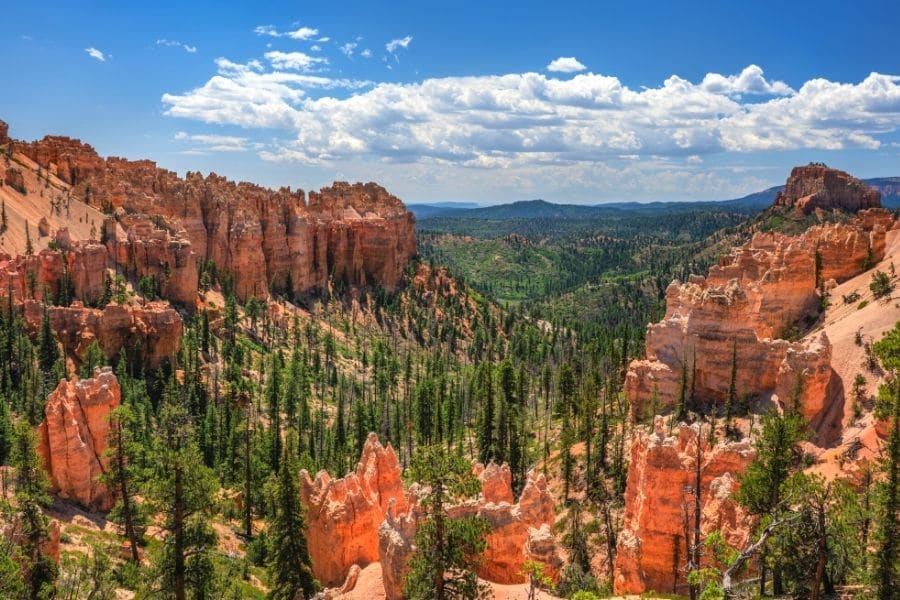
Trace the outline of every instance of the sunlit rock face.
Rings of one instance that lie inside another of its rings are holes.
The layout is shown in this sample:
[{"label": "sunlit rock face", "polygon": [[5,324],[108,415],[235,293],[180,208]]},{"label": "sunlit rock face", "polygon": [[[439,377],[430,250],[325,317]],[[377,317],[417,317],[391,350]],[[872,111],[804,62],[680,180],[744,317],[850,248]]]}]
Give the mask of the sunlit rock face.
[{"label": "sunlit rock face", "polygon": [[89,510],[109,511],[115,503],[114,495],[99,478],[107,471],[107,459],[103,456],[108,444],[109,415],[120,403],[122,394],[117,380],[110,367],[95,370],[93,378],[77,381],[62,380],[48,398],[45,408],[45,419],[38,427],[38,452],[50,476],[51,490],[63,499],[74,501]]},{"label": "sunlit rock face", "polygon": [[816,209],[831,210],[840,210],[846,212],[855,212],[864,209],[881,207],[879,191],[868,186],[862,181],[842,171],[821,165],[812,164],[793,168],[784,190],[778,193],[775,202],[775,206],[794,207],[808,214]]},{"label": "sunlit rock face", "polygon": [[[685,493],[687,488],[694,489],[697,452],[697,428],[682,424],[668,437],[660,417],[653,432],[639,431],[632,444],[625,498],[625,512],[622,532],[619,537],[614,570],[614,589],[616,593],[642,593],[650,590],[683,592],[687,584],[682,571],[687,551],[684,536],[685,503],[693,511],[694,495]],[[749,517],[732,498],[738,487],[737,481],[755,455],[748,439],[740,442],[721,443],[711,448],[703,439],[700,445],[701,467],[701,530],[704,535],[716,530],[721,531],[726,542],[733,547],[742,547],[749,538],[752,523]]]},{"label": "sunlit rock face", "polygon": [[[15,148],[72,186],[76,194],[95,206],[163,219],[172,239],[152,241],[144,231],[132,231],[134,225],[110,239],[117,241],[125,237],[124,254],[114,251],[119,264],[133,264],[132,253],[140,263],[149,252],[151,261],[161,257],[176,273],[191,251],[197,257],[209,261],[234,276],[235,291],[239,298],[264,297],[272,290],[290,289],[298,294],[326,287],[329,278],[352,285],[379,285],[390,289],[398,284],[411,257],[416,253],[415,220],[400,200],[375,183],[336,183],[306,196],[302,190],[271,190],[245,182],[235,183],[213,173],[205,177],[190,171],[184,179],[149,160],[131,161],[114,157],[102,159],[91,146],[70,138],[49,136],[32,143],[14,142]],[[185,300],[194,277],[187,265],[187,273],[177,273],[170,293],[175,302]]]}]

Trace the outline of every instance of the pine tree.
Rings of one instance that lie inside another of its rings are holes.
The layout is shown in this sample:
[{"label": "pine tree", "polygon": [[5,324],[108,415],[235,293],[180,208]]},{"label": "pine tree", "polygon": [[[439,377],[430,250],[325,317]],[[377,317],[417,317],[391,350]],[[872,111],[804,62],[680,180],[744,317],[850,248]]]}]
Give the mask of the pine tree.
[{"label": "pine tree", "polygon": [[485,465],[494,455],[494,441],[495,407],[492,389],[492,376],[487,364],[483,363],[478,368],[475,379],[477,390],[477,398],[482,407],[482,413],[481,424],[478,441],[479,459]]},{"label": "pine tree", "polygon": [[900,523],[897,516],[900,511],[900,381],[896,380],[900,372],[900,321],[893,329],[873,345],[873,351],[884,367],[893,374],[894,381],[883,385],[879,391],[879,403],[875,412],[892,421],[890,434],[885,450],[883,466],[886,476],[884,482],[880,486],[880,525],[878,533],[879,544],[875,558],[875,570],[878,600],[896,600],[900,595],[900,588],[897,584],[900,579]]},{"label": "pine tree", "polygon": [[41,370],[46,374],[50,373],[60,356],[56,340],[54,336],[49,316],[49,311],[46,305],[44,307],[40,332],[39,337],[39,362]]},{"label": "pine tree", "polygon": [[24,555],[26,560],[28,597],[34,600],[52,597],[54,585],[58,572],[56,565],[40,548],[48,541],[49,532],[47,519],[41,507],[49,503],[49,481],[36,452],[36,435],[26,421],[22,420],[15,427],[15,444],[12,456],[12,463],[16,470],[15,482],[16,490],[15,494],[21,517]]},{"label": "pine tree", "polygon": [[212,573],[210,549],[215,543],[215,534],[206,522],[206,514],[212,507],[214,493],[219,486],[213,474],[203,463],[202,456],[196,443],[189,416],[171,381],[161,408],[154,457],[155,472],[145,487],[145,493],[153,508],[164,516],[163,527],[167,532],[161,557],[157,564],[157,587],[162,597],[186,600],[190,587],[192,597],[209,597],[212,583],[208,575]]},{"label": "pine tree", "polygon": [[133,438],[133,432],[136,427],[136,420],[130,405],[121,405],[110,414],[109,443],[106,453],[108,464],[108,471],[100,477],[114,492],[118,501],[109,516],[112,520],[121,522],[129,545],[131,560],[137,564],[140,560],[138,545],[146,518],[135,500],[136,476],[133,458],[139,450]]},{"label": "pine tree", "polygon": [[[742,479],[737,499],[752,514],[767,517],[769,522],[777,520],[779,516],[786,508],[783,504],[783,491],[788,479],[798,470],[800,458],[799,443],[803,440],[805,427],[801,415],[794,411],[789,411],[783,415],[773,411],[763,417],[762,430],[754,444],[758,455],[748,467]],[[760,550],[760,593],[764,595],[766,582],[766,545]],[[780,568],[776,565],[773,571],[776,595],[781,593]]]},{"label": "pine tree", "polygon": [[446,510],[453,504],[476,495],[480,489],[480,483],[471,471],[471,464],[460,455],[448,452],[442,445],[420,447],[411,465],[411,478],[427,487],[428,491],[421,503],[423,514],[418,523],[415,539],[416,550],[410,561],[405,587],[405,597],[411,600],[443,600],[451,598],[473,598],[486,597],[489,592],[479,581],[475,571],[486,545],[485,538],[490,526],[480,517],[449,518]]},{"label": "pine tree", "polygon": [[311,598],[320,587],[312,574],[312,566],[305,535],[305,518],[295,481],[295,467],[287,454],[281,461],[278,477],[276,505],[269,530],[268,538],[270,546],[268,552],[269,560],[268,567],[270,591],[268,597],[272,600],[295,600],[301,591],[304,598]]},{"label": "pine tree", "polygon": [[25,222],[26,246],[25,251],[26,255],[33,255],[33,246],[30,234],[30,230],[28,221]]}]

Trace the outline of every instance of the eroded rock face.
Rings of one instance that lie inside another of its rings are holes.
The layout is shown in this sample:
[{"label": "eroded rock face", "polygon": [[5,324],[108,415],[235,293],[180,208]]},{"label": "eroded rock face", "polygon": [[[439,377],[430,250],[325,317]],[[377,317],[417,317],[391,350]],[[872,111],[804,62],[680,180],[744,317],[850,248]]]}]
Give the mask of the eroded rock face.
[{"label": "eroded rock face", "polygon": [[[614,572],[614,591],[619,594],[644,592],[649,590],[682,592],[687,589],[683,568],[687,551],[684,538],[682,502],[686,502],[692,511],[693,495],[684,496],[685,486],[694,486],[697,442],[697,428],[681,424],[672,438],[665,435],[660,417],[652,434],[640,430],[633,439],[626,491],[623,529],[619,537]],[[701,439],[701,530],[704,535],[720,529],[726,542],[733,547],[742,547],[749,538],[751,519],[732,498],[738,487],[736,480],[754,458],[754,451],[748,441],[721,443],[711,448]]]},{"label": "eroded rock face", "polygon": [[341,583],[352,565],[365,566],[379,559],[378,531],[391,501],[401,511],[408,509],[401,480],[401,469],[393,448],[389,444],[386,448],[379,443],[376,434],[370,434],[364,446],[361,458],[355,471],[340,479],[332,479],[326,471],[320,471],[313,481],[306,470],[300,472],[300,495],[307,509],[307,538],[315,576],[324,585],[333,586]]},{"label": "eroded rock face", "polygon": [[199,279],[197,267],[197,257],[190,241],[183,230],[173,232],[157,226],[148,215],[128,215],[117,219],[109,216],[104,224],[107,250],[109,254],[122,268],[126,274],[138,281],[143,277],[153,277],[158,283],[160,296],[188,308],[193,308],[196,301]]},{"label": "eroded rock face", "polygon": [[[321,470],[313,481],[305,470],[300,473],[300,495],[307,509],[307,537],[315,575],[326,586],[339,586],[353,565],[364,567],[371,562],[380,561],[387,598],[401,598],[417,522],[422,514],[419,502],[424,490],[416,483],[404,492],[399,462],[391,446],[383,447],[375,435],[370,433],[355,471],[340,479],[331,479],[327,472]],[[478,573],[482,578],[499,583],[518,583],[526,581],[521,572],[525,561],[530,559],[545,562],[549,576],[556,578],[562,565],[558,546],[552,532],[555,516],[553,499],[543,475],[530,474],[517,504],[512,502],[511,475],[508,466],[491,464],[486,467],[476,463],[472,468],[482,483],[482,493],[478,498],[450,508],[451,517],[480,515],[491,525],[484,562]]]},{"label": "eroded rock face", "polygon": [[808,214],[816,209],[833,210],[841,210],[847,212],[855,212],[862,209],[881,207],[880,193],[877,189],[871,188],[860,180],[842,171],[824,166],[811,164],[810,165],[794,167],[783,191],[778,194],[775,202],[776,206],[794,207]]},{"label": "eroded rock face", "polygon": [[[524,564],[529,559],[545,564],[545,573],[554,580],[558,578],[563,561],[552,529],[555,517],[554,503],[543,474],[530,473],[518,503],[514,504],[505,500],[491,501],[486,498],[512,498],[512,489],[502,490],[499,483],[503,481],[503,467],[482,468],[476,464],[475,469],[483,483],[483,494],[478,498],[452,507],[447,511],[451,518],[478,516],[484,518],[490,526],[483,562],[477,572],[482,579],[502,584],[521,583],[527,581],[522,572]],[[380,555],[386,597],[390,600],[397,600],[401,598],[409,561],[415,549],[413,542],[417,523],[422,514],[417,500],[423,491],[415,485],[408,494],[410,507],[405,514],[390,509],[379,531]]]},{"label": "eroded rock face", "polygon": [[[154,369],[164,362],[173,358],[179,349],[183,332],[183,322],[177,311],[165,302],[150,302],[143,306],[124,306],[111,303],[102,309],[89,308],[76,301],[69,307],[49,306],[48,311],[52,328],[65,349],[82,359],[95,339],[110,361],[118,356],[123,348],[129,351],[140,350],[140,355],[148,369]],[[33,333],[38,331],[42,320],[43,306],[37,302],[29,300],[24,303],[26,324]]]},{"label": "eroded rock face", "polygon": [[107,260],[105,248],[100,244],[88,242],[71,242],[65,229],[56,232],[55,239],[59,250],[45,249],[35,255],[10,257],[0,253],[0,296],[6,297],[11,291],[14,302],[21,302],[26,299],[38,300],[44,298],[45,291],[50,293],[50,301],[58,297],[61,285],[67,280],[70,286],[73,298],[89,303],[97,301],[103,295]]},{"label": "eroded rock face", "polygon": [[173,231],[182,231],[198,257],[208,260],[234,275],[236,293],[242,300],[252,295],[265,297],[271,289],[282,290],[289,286],[295,294],[325,287],[329,278],[355,285],[378,284],[391,289],[397,284],[409,259],[416,253],[414,218],[398,199],[374,183],[360,184],[338,183],[317,193],[311,192],[307,204],[303,190],[270,190],[247,183],[235,183],[214,174],[205,177],[191,172],[183,179],[149,161],[133,161],[112,157],[103,160],[92,147],[70,138],[50,136],[31,144],[17,142],[15,148],[75,187],[75,193],[93,205],[125,209],[127,213],[160,215]]},{"label": "eroded rock face", "polygon": [[646,359],[632,361],[624,385],[635,418],[675,404],[684,368],[693,384],[694,400],[707,404],[723,402],[730,386],[732,359],[737,358],[736,389],[738,396],[764,397],[776,392],[780,401],[785,402],[798,376],[804,377],[802,411],[811,422],[827,408],[818,392],[828,388],[830,381],[830,344],[825,337],[793,343],[780,339],[791,325],[817,313],[819,304],[815,261],[818,254],[822,280],[843,280],[864,271],[867,257],[877,261],[883,257],[886,231],[894,225],[893,217],[883,209],[865,210],[850,223],[816,226],[799,236],[757,233],[747,245],[737,248],[711,268],[707,277],[693,276],[685,283],[674,282],[667,290],[667,311],[663,320],[647,327]]},{"label": "eroded rock face", "polygon": [[108,418],[111,411],[120,405],[121,395],[119,384],[110,367],[95,370],[94,378],[78,381],[61,380],[55,391],[49,396],[45,408],[45,419],[38,427],[38,451],[51,478],[51,490],[64,499],[75,501],[88,510],[109,511],[114,503],[114,497],[108,487],[98,479],[107,469],[107,462],[103,455],[106,449],[109,426]]},{"label": "eroded rock face", "polygon": [[16,190],[21,194],[25,194],[26,192],[24,176],[20,169],[13,167],[9,167],[5,169],[4,178],[5,185],[6,185]]}]

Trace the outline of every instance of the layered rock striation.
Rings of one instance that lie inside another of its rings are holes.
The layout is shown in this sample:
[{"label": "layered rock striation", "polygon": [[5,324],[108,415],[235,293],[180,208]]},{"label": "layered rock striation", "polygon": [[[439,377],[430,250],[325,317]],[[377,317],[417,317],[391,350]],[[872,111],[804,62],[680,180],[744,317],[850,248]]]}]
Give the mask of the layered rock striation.
[{"label": "layered rock striation", "polygon": [[[614,591],[618,594],[639,594],[650,590],[685,593],[688,587],[684,571],[687,554],[684,522],[693,523],[695,469],[698,453],[698,432],[695,426],[680,425],[673,436],[665,435],[663,420],[659,417],[652,432],[639,431],[633,440],[626,489],[623,528],[619,536],[614,571]],[[751,519],[732,498],[738,487],[737,479],[753,459],[755,454],[749,441],[722,443],[710,448],[705,439],[700,439],[699,451],[700,461],[701,534],[705,536],[713,531],[720,531],[725,542],[735,548],[744,547],[751,533]]]},{"label": "layered rock striation", "polygon": [[114,503],[114,496],[99,477],[107,471],[107,461],[104,455],[108,442],[110,412],[120,405],[121,391],[117,380],[110,367],[95,370],[94,378],[77,381],[61,381],[54,392],[50,395],[45,406],[45,419],[38,427],[38,452],[50,476],[51,490],[61,498],[74,501],[89,510],[109,511]]},{"label": "layered rock striation", "polygon": [[119,158],[102,159],[91,146],[67,137],[49,136],[32,143],[14,142],[14,147],[69,185],[88,203],[108,210],[121,209],[127,214],[146,214],[164,218],[174,238],[189,241],[196,256],[232,274],[237,295],[243,299],[253,295],[265,297],[271,289],[299,294],[327,286],[329,278],[352,285],[380,285],[390,289],[398,283],[410,258],[416,253],[414,217],[397,198],[375,183],[355,184],[336,182],[333,186],[309,194],[307,203],[303,190],[271,190],[247,183],[236,183],[214,174],[187,173],[185,178],[157,167],[153,161],[131,161]]}]

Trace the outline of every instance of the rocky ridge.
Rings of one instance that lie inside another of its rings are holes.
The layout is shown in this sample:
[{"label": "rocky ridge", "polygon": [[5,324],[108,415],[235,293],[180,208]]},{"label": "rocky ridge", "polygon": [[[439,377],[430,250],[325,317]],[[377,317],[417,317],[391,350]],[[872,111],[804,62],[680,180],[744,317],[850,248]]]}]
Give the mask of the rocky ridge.
[{"label": "rocky ridge", "polygon": [[241,300],[253,295],[263,298],[272,290],[288,290],[296,295],[326,287],[329,278],[352,285],[381,285],[389,289],[397,285],[410,258],[416,253],[415,220],[400,200],[375,183],[339,183],[308,194],[286,188],[271,190],[248,183],[236,183],[214,174],[187,173],[184,179],[148,160],[131,161],[117,157],[101,158],[91,146],[67,137],[49,136],[31,143],[12,141],[12,148],[70,186],[73,193],[86,202],[107,211],[123,210],[126,215],[145,214],[163,219],[185,256],[190,253],[184,243],[189,241],[196,256],[233,275],[236,293]]}]

